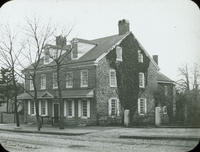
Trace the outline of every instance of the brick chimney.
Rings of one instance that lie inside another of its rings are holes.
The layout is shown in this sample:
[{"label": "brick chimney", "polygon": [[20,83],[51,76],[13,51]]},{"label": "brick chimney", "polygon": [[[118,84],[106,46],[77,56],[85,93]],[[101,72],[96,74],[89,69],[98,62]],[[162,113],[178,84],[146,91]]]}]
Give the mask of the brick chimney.
[{"label": "brick chimney", "polygon": [[158,66],[158,55],[153,55],[153,59]]},{"label": "brick chimney", "polygon": [[61,35],[57,36],[56,37],[56,46],[62,46],[60,47],[66,46],[66,37],[64,37]]},{"label": "brick chimney", "polygon": [[72,59],[76,59],[78,56],[78,41],[75,37],[71,42],[72,48]]},{"label": "brick chimney", "polygon": [[118,25],[119,35],[122,35],[127,33],[128,31],[129,33],[129,21],[124,19],[120,20],[119,19]]}]

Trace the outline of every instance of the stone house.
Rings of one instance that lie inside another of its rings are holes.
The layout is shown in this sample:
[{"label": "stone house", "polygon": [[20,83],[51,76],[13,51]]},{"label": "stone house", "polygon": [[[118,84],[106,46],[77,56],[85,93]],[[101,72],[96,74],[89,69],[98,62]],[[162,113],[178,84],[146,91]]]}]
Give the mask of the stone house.
[{"label": "stone house", "polygon": [[[113,53],[114,55],[114,63],[120,64],[126,61],[126,57],[131,59],[130,63],[138,73],[133,75],[133,78],[136,83],[131,87],[139,88],[138,94],[134,97],[137,103],[136,109],[133,115],[133,122],[138,123],[154,124],[155,118],[155,102],[153,92],[160,86],[168,87],[169,92],[174,87],[173,82],[169,79],[165,81],[166,76],[160,74],[158,64],[139,43],[131,31],[129,31],[129,22],[126,20],[120,20],[118,25],[119,34],[92,40],[88,40],[77,38],[73,39],[70,44],[66,44],[66,39],[61,36],[56,37],[56,45],[47,45],[44,55],[39,66],[42,67],[38,69],[36,79],[38,92],[39,106],[39,112],[45,123],[51,122],[55,123],[59,121],[60,112],[60,108],[64,108],[65,125],[94,125],[98,124],[102,125],[109,124],[120,124],[123,120],[123,112],[127,106],[125,97],[123,102],[119,98],[117,74],[116,68],[112,67]],[[57,75],[55,69],[55,65],[49,57],[49,52],[54,53],[57,49],[62,41],[66,45],[66,49],[73,47],[72,51],[63,61],[61,74],[61,79],[62,97],[64,101],[64,107],[60,107],[57,99],[58,95],[56,79]],[[24,101],[24,118],[25,122],[35,122],[35,105],[29,93],[25,92],[18,96],[18,100]],[[33,86],[32,81],[28,79],[31,66],[23,70],[25,77],[27,78],[25,82],[25,88],[33,94]],[[127,66],[127,70],[129,65],[128,66],[125,62],[123,66]],[[127,55],[130,51],[133,55]],[[129,93],[134,90],[129,89]],[[165,114],[167,114],[165,108]],[[132,60],[130,57],[133,56]]]}]

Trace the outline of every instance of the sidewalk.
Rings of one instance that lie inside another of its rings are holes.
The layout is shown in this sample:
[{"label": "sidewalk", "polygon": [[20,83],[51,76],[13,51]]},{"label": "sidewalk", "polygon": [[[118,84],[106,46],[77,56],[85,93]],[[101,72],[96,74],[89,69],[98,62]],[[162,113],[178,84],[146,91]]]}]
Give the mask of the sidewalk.
[{"label": "sidewalk", "polygon": [[73,127],[68,127],[64,129],[59,129],[58,127],[54,127],[50,125],[44,125],[39,132],[37,129],[37,126],[35,125],[25,124],[21,124],[19,128],[16,127],[16,124],[0,124],[0,131],[9,131],[13,132],[30,133],[34,133],[47,134],[62,135],[75,136],[87,134],[96,131],[95,129],[82,129],[82,127],[78,127],[72,128]]},{"label": "sidewalk", "polygon": [[165,140],[190,140],[199,141],[200,137],[200,128],[135,128],[115,127],[108,127],[94,126],[74,127],[67,127],[64,129],[59,129],[58,127],[46,126],[46,125],[41,128],[41,131],[37,131],[37,127],[32,125],[21,125],[20,128],[16,128],[15,124],[0,124],[0,131],[9,131],[13,132],[30,133],[48,134],[57,135],[76,136],[87,135],[92,137],[113,138],[125,138],[140,139],[144,139]]}]

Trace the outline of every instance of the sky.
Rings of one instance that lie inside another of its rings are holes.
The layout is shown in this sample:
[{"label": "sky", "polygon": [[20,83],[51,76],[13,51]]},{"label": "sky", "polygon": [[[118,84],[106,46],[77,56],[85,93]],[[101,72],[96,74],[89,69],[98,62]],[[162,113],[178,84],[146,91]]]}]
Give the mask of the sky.
[{"label": "sky", "polygon": [[192,66],[195,62],[200,64],[200,11],[196,4],[189,0],[112,0],[42,0],[14,0],[3,5],[0,9],[0,25],[9,24],[15,31],[19,31],[26,23],[25,19],[39,16],[44,23],[50,21],[56,25],[65,27],[67,29],[74,28],[70,35],[69,39],[76,37],[90,40],[111,35],[118,34],[118,21],[121,19],[128,19],[130,24],[130,29],[146,50],[151,55],[159,55],[159,66],[162,72],[172,79],[177,81],[179,73],[177,69],[185,64]]}]

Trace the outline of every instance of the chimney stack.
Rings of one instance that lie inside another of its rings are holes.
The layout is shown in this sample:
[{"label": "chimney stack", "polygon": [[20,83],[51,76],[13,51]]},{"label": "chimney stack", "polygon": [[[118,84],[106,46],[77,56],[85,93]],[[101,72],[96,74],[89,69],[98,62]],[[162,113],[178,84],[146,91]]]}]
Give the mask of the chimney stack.
[{"label": "chimney stack", "polygon": [[153,59],[158,66],[158,55],[153,55]]},{"label": "chimney stack", "polygon": [[120,20],[119,19],[118,25],[119,35],[122,35],[127,33],[127,31],[128,33],[130,29],[129,28],[129,21],[124,19]]},{"label": "chimney stack", "polygon": [[64,37],[61,35],[57,36],[56,37],[56,46],[62,46],[60,47],[66,46],[66,37]]}]

